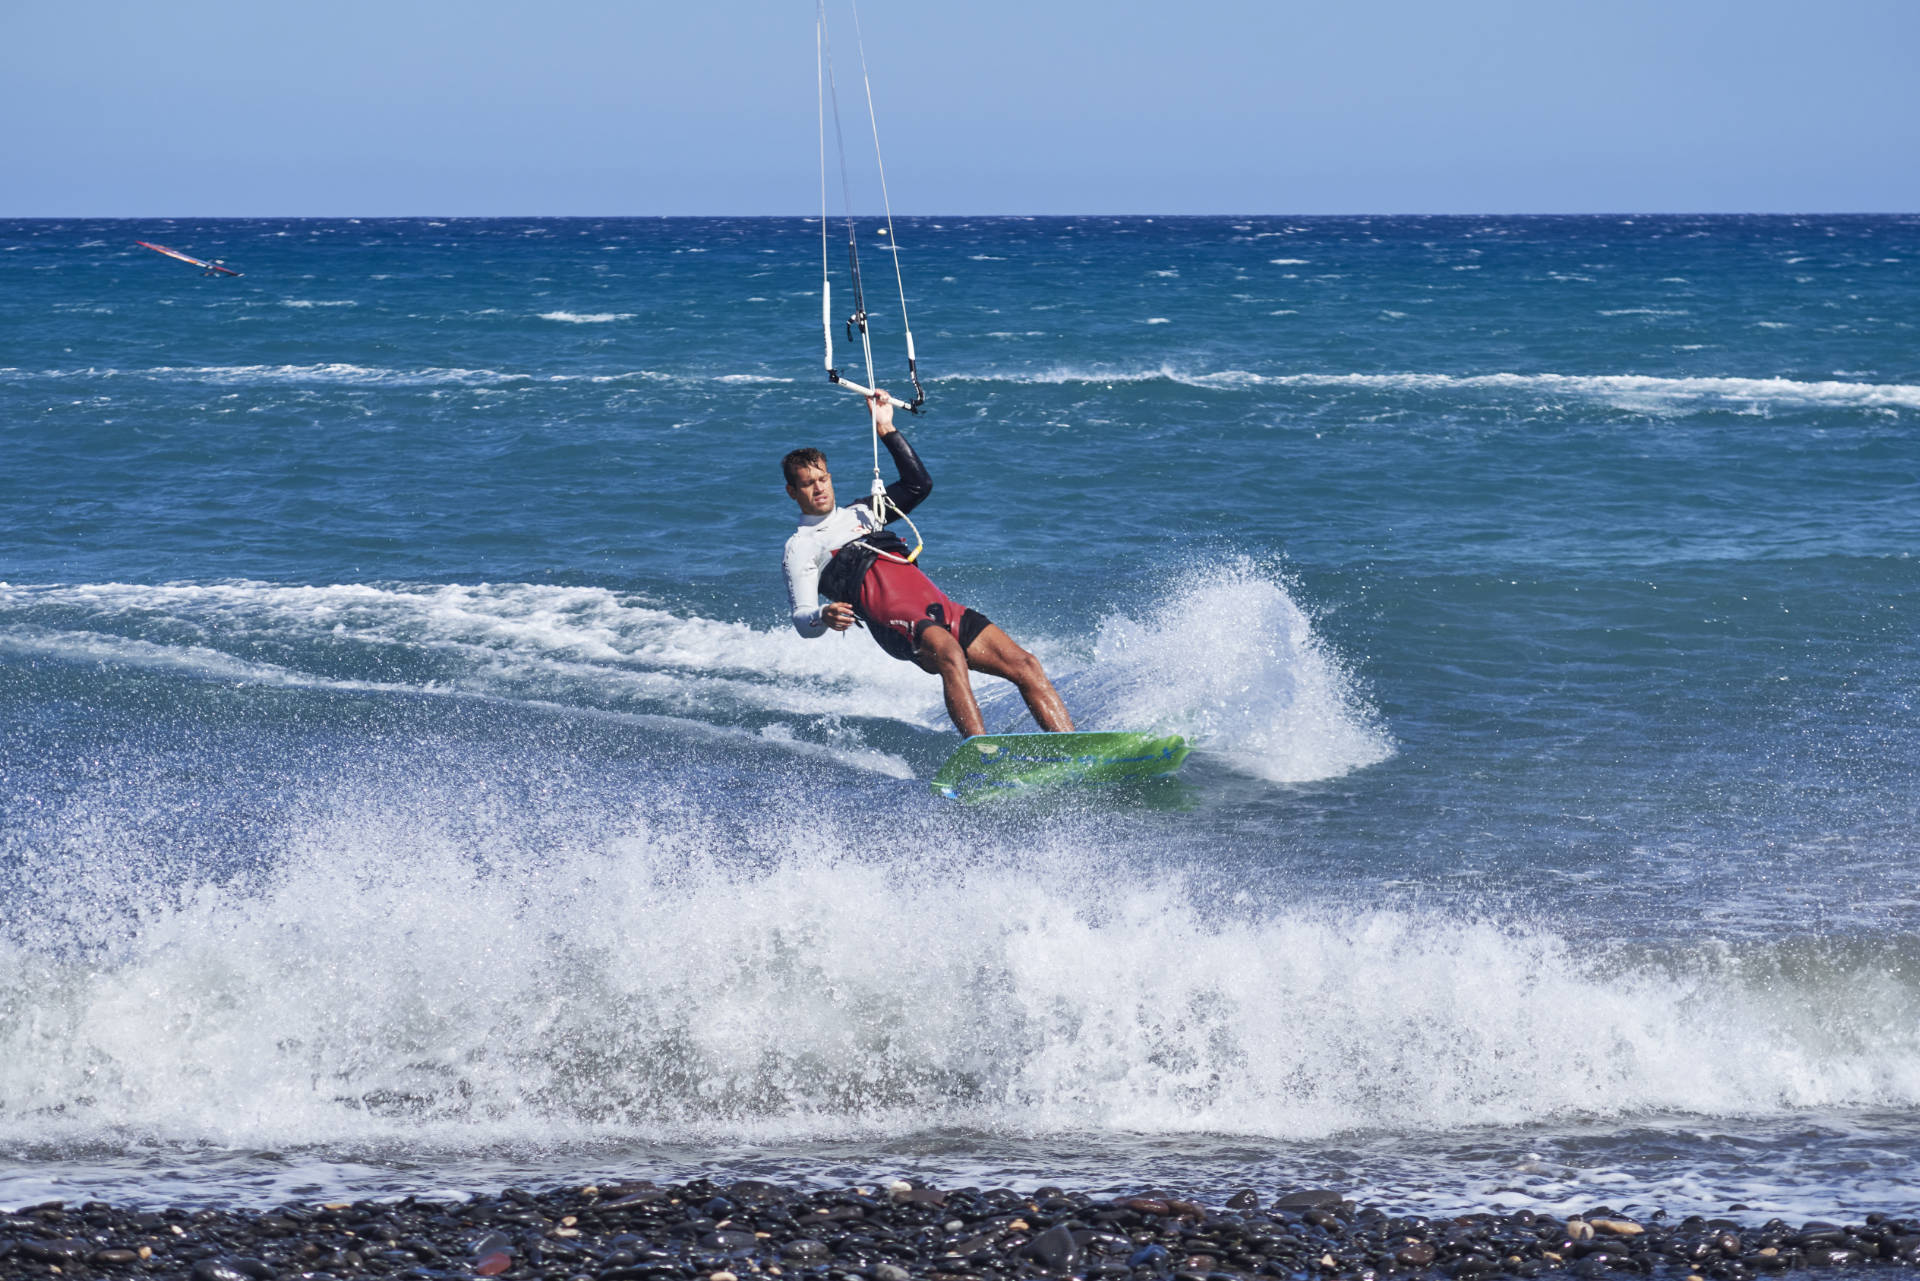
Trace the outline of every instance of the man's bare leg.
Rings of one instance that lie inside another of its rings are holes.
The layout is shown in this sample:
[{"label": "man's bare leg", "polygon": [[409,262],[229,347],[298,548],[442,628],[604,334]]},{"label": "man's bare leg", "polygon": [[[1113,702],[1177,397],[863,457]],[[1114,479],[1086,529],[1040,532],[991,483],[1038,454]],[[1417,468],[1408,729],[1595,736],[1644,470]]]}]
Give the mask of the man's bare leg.
[{"label": "man's bare leg", "polygon": [[[1072,732],[1073,724],[1070,716],[1039,661],[1030,653],[1016,643],[998,625],[988,624],[963,653],[971,668],[1011,681],[1018,688],[1036,723],[1044,730],[1055,732]],[[927,628],[928,636],[938,629]]]},{"label": "man's bare leg", "polygon": [[984,733],[984,723],[971,687],[967,654],[953,636],[943,628],[930,626],[922,630],[920,651],[913,659],[920,667],[941,677],[947,712],[962,736],[971,737]]}]

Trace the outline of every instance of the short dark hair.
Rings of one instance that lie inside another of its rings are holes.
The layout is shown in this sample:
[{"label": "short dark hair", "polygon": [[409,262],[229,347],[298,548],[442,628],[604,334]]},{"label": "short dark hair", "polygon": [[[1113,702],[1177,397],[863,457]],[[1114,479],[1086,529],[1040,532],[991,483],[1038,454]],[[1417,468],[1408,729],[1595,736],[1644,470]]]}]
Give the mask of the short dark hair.
[{"label": "short dark hair", "polygon": [[792,486],[798,484],[798,474],[801,469],[815,467],[826,469],[826,457],[818,448],[806,447],[793,450],[785,455],[782,461],[783,472],[787,485]]}]

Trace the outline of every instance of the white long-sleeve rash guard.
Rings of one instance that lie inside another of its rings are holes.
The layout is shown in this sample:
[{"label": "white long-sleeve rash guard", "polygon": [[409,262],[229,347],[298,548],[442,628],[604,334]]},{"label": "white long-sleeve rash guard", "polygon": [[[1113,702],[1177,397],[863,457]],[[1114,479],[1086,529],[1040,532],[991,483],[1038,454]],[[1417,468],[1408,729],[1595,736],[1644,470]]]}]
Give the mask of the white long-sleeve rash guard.
[{"label": "white long-sleeve rash guard", "polygon": [[818,592],[820,574],[837,550],[854,540],[877,531],[883,527],[866,503],[839,507],[824,516],[806,516],[785,546],[783,561],[793,625],[802,637],[816,638],[828,630]]}]

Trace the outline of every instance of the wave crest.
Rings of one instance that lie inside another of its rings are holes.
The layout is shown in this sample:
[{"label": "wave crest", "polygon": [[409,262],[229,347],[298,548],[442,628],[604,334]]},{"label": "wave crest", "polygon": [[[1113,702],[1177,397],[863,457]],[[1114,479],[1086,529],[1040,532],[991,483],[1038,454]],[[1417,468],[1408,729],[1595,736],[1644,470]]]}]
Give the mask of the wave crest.
[{"label": "wave crest", "polygon": [[1655,403],[1707,402],[1885,409],[1920,409],[1920,385],[1737,377],[1674,377],[1622,374],[1594,375],[1498,373],[1475,375],[1436,373],[1321,373],[1265,374],[1243,370],[1195,372],[1164,365],[1127,369],[1065,366],[1042,370],[947,374],[931,381],[1001,383],[1020,385],[1095,385],[1166,382],[1216,391],[1266,387],[1347,388],[1384,392],[1513,392]]},{"label": "wave crest", "polygon": [[[893,867],[798,812],[733,859],[716,856],[710,817],[596,819],[572,831],[528,822],[517,847],[493,823],[465,836],[444,792],[415,800],[363,786],[301,808],[270,875],[179,890],[133,883],[126,849],[65,850],[26,869],[84,908],[55,923],[11,922],[1,938],[0,1132],[8,1140],[112,1133],[254,1145],[425,1138],[462,1145],[588,1137],[790,1139],[970,1126],[1004,1134],[1098,1129],[1315,1138],[1366,1128],[1418,1131],[1667,1110],[1726,1116],[1830,1105],[1920,1103],[1920,963],[1896,953],[1713,952],[1620,964],[1580,957],[1550,932],[1443,914],[1299,903],[1259,912],[1229,908],[1159,869],[1103,859],[1074,836]],[[101,881],[117,881],[134,915],[100,910]]]},{"label": "wave crest", "polygon": [[1225,565],[1183,583],[1139,618],[1117,613],[1100,622],[1092,665],[1062,682],[1075,704],[1087,707],[1089,724],[1179,731],[1196,747],[1240,771],[1273,782],[1301,782],[1332,778],[1391,757],[1391,740],[1345,668],[1280,581],[1243,561]]}]

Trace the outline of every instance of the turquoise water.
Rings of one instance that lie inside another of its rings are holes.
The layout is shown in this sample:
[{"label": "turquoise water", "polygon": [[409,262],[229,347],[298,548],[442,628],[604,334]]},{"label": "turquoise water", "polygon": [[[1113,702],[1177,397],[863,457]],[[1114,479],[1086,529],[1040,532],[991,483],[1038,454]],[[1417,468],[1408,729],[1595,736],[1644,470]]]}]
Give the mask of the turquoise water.
[{"label": "turquoise water", "polygon": [[[85,1189],[160,1200],[482,1186],[513,1178],[750,1168],[800,1178],[932,1177],[1099,1186],[1329,1183],[1405,1205],[1651,1205],[1857,1213],[1907,1204],[1920,1118],[1920,901],[1912,887],[1920,582],[1920,218],[909,219],[898,229],[929,411],[906,425],[937,486],[917,516],[934,578],[1043,657],[1082,727],[1178,730],[1195,744],[1181,786],[968,811],[934,801],[924,785],[953,744],[934,681],[855,634],[805,642],[787,627],[777,558],[795,517],[776,464],[796,444],[824,447],[845,495],[871,475],[862,407],[820,374],[818,224],[799,220],[7,222],[0,242],[0,1205]],[[905,385],[896,311],[871,296],[882,385]],[[245,276],[215,280],[131,245],[139,237],[226,261]],[[1022,728],[1019,700],[981,684],[990,729]]]}]

